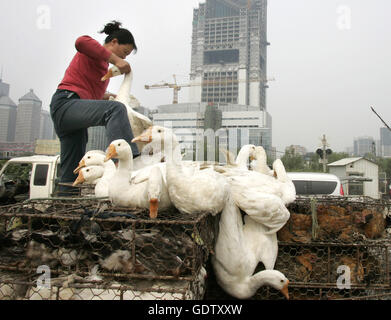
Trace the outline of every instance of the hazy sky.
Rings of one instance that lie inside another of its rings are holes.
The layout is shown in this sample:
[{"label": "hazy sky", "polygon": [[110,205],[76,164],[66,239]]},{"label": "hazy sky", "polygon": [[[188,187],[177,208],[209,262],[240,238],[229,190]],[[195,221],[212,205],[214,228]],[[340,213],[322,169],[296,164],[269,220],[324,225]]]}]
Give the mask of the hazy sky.
[{"label": "hazy sky", "polygon": [[[268,77],[276,80],[268,83],[267,108],[273,118],[273,144],[280,151],[284,151],[286,146],[293,144],[303,145],[310,151],[315,151],[324,133],[328,139],[331,149],[341,151],[352,145],[355,137],[367,135],[379,139],[380,120],[370,110],[371,104],[387,123],[391,123],[391,92],[390,87],[391,63],[390,18],[391,0],[268,0],[268,40],[271,44],[268,50]],[[192,11],[203,1],[195,0],[77,0],[0,0],[0,66],[4,66],[3,81],[11,85],[10,96],[15,102],[31,88],[43,102],[44,108],[48,109],[51,97],[54,92],[75,52],[74,43],[78,36],[88,34],[102,43],[105,36],[97,33],[110,20],[117,19],[134,34],[139,51],[127,58],[134,72],[133,93],[145,107],[154,108],[158,105],[172,103],[172,89],[145,90],[144,85],[173,80],[172,74],[177,74],[178,83],[187,83],[189,79],[191,53]],[[115,93],[122,80],[116,79],[111,81],[109,90]],[[179,94],[179,102],[188,101],[188,89],[182,89]]]}]

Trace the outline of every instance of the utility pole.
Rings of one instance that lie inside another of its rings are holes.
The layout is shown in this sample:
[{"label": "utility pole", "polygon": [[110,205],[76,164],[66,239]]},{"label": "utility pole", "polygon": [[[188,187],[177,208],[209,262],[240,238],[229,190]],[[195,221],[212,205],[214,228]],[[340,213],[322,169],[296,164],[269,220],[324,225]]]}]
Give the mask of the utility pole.
[{"label": "utility pole", "polygon": [[327,156],[332,154],[332,150],[330,149],[326,149],[328,146],[327,140],[325,135],[324,134],[322,140],[321,138],[322,145],[322,149],[318,148],[316,151],[320,158],[319,162],[323,164],[323,172],[326,173],[326,164],[328,163]]},{"label": "utility pole", "polygon": [[323,172],[326,173],[326,162],[327,164],[326,152],[327,142],[326,137],[324,134],[323,137],[321,141],[322,141],[323,153],[322,164],[323,162]]}]

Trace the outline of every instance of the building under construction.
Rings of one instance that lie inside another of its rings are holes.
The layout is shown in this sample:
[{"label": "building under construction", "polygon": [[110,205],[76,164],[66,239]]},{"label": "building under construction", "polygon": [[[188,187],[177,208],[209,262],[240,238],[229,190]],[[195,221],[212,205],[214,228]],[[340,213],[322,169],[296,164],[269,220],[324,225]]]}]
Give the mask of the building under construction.
[{"label": "building under construction", "polygon": [[[186,158],[200,160],[217,160],[221,158],[217,153],[218,148],[213,148],[209,135],[214,131],[214,135],[220,145],[226,147],[235,154],[243,145],[248,144],[262,145],[267,151],[269,159],[273,159],[272,149],[272,118],[266,109],[266,102],[267,26],[267,0],[207,0],[194,10],[191,61],[190,84],[184,86],[189,88],[189,103],[178,103],[175,88],[182,87],[172,84],[146,86],[146,88],[155,88],[168,87],[174,89],[174,101],[172,105],[158,106],[158,110],[153,116],[154,123],[172,127],[186,146]],[[211,153],[204,147],[205,143],[211,148]]]},{"label": "building under construction", "polygon": [[267,0],[208,0],[200,4],[198,8],[194,9],[192,43],[190,102],[198,102],[229,103],[242,105],[257,106],[262,110],[266,110],[266,87],[267,45]]}]

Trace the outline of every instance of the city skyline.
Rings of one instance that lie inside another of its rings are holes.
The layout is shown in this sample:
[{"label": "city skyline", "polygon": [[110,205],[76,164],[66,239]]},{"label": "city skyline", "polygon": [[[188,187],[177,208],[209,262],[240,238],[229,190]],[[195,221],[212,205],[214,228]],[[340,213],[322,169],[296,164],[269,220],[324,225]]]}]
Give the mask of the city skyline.
[{"label": "city skyline", "polygon": [[[378,141],[381,122],[369,109],[372,105],[385,121],[391,118],[391,111],[388,107],[391,99],[387,93],[387,83],[390,67],[389,58],[391,51],[387,38],[390,23],[387,17],[391,4],[384,0],[376,0],[370,3],[363,1],[341,1],[299,0],[294,1],[268,0],[268,40],[271,44],[268,48],[268,78],[274,77],[267,91],[267,109],[273,117],[273,145],[282,153],[288,145],[296,144],[305,146],[309,152],[319,148],[321,136],[325,134],[332,149],[341,152],[352,145],[355,137],[371,136]],[[11,84],[10,97],[15,101],[32,87],[43,102],[43,107],[47,109],[52,95],[75,52],[74,41],[79,35],[88,34],[102,43],[104,37],[96,32],[107,22],[116,18],[133,32],[139,47],[138,53],[127,58],[134,71],[133,93],[144,106],[151,108],[172,102],[172,90],[145,90],[144,85],[173,80],[172,74],[176,74],[179,82],[189,82],[193,9],[205,1],[171,1],[167,4],[157,0],[147,4],[140,1],[113,1],[109,8],[104,1],[95,1],[92,10],[90,1],[78,3],[79,11],[74,13],[72,0],[66,4],[49,1],[28,1],[16,2],[5,0],[0,3],[0,24],[5,31],[0,36],[7,48],[0,53],[0,64],[3,68],[2,80]],[[188,89],[183,88],[179,94],[179,102],[188,102]],[[115,92],[119,86],[121,79],[113,79],[108,90]],[[82,19],[88,13],[90,19]]]},{"label": "city skyline", "polygon": [[[376,151],[377,154],[381,156],[391,156],[390,149],[391,142],[386,139],[386,143],[382,143],[382,136],[387,135],[387,137],[391,134],[389,129],[383,126],[384,127],[379,127],[379,134],[378,138],[373,136],[358,136],[352,137],[352,141],[351,145],[347,146],[344,149],[336,151],[343,153],[353,153],[354,147],[355,142],[360,139],[365,138],[370,138],[376,142],[376,146],[381,148],[385,146],[387,151],[383,150],[383,154]],[[46,137],[51,134],[47,134],[48,130],[53,130],[52,125],[48,127],[46,116],[52,123],[49,111],[44,109],[42,105],[40,133],[40,137]],[[308,148],[298,143],[294,144],[288,145],[282,150],[277,150],[276,152],[281,154],[285,153],[288,148],[294,146],[302,147],[306,149]],[[141,109],[138,111],[146,115],[145,107],[141,106]],[[2,81],[2,85],[7,85],[9,90],[11,85],[7,83],[0,79]],[[314,153],[317,151],[309,150],[308,149],[308,153]],[[10,98],[9,96],[0,94],[0,97],[6,97]],[[156,106],[156,111],[161,106]],[[91,134],[96,134],[91,131]],[[99,145],[103,142],[99,142],[98,145]],[[46,125],[42,126],[44,122]],[[32,89],[28,90],[31,92]],[[151,109],[146,108],[150,111]],[[10,140],[15,140],[14,138]],[[10,101],[13,102],[13,99]],[[17,105],[14,106],[17,107]],[[55,132],[52,133],[55,134]]]},{"label": "city skyline", "polygon": [[12,142],[19,143],[33,143],[37,140],[46,140],[54,138],[54,131],[53,124],[49,111],[42,109],[42,102],[39,97],[36,96],[33,89],[31,89],[17,100],[19,104],[17,104],[9,97],[10,85],[0,79],[0,142],[8,143]]}]

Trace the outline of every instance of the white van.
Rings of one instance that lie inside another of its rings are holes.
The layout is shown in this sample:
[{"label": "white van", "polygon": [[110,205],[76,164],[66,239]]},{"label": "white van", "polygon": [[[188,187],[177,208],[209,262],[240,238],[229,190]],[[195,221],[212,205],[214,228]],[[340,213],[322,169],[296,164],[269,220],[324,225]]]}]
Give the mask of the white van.
[{"label": "white van", "polygon": [[287,174],[291,179],[295,186],[297,195],[321,195],[340,196],[344,196],[344,191],[341,183],[339,179],[336,175],[323,173],[299,172],[288,172]]},{"label": "white van", "polygon": [[51,197],[55,187],[55,181],[58,174],[58,168],[60,160],[60,156],[54,156],[34,155],[36,156],[21,157],[13,158],[6,162],[0,171],[0,200],[3,198],[13,197],[15,195],[23,196],[27,199],[47,198]]}]

